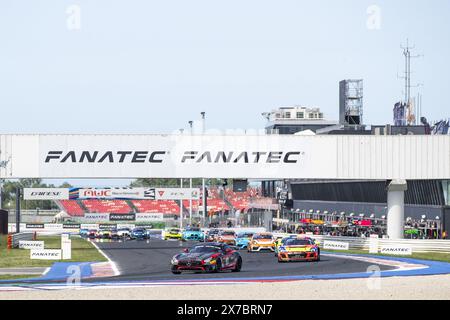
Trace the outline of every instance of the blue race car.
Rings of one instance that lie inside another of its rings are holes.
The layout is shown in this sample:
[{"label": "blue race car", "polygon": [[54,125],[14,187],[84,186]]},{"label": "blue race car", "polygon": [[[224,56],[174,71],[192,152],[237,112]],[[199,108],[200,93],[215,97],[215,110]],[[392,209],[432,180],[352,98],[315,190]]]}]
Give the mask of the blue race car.
[{"label": "blue race car", "polygon": [[253,236],[254,233],[250,232],[240,232],[242,233],[238,233],[235,242],[236,240],[236,247],[239,247],[239,249],[243,249],[248,247],[247,246]]},{"label": "blue race car", "polygon": [[200,228],[196,227],[188,227],[182,234],[182,238],[183,240],[198,241],[204,241],[205,239],[205,235]]},{"label": "blue race car", "polygon": [[89,233],[89,229],[81,229],[80,228],[79,235],[84,238],[87,237],[88,237]]},{"label": "blue race car", "polygon": [[136,228],[132,230],[131,235],[131,239],[135,239],[140,240],[148,239],[148,235],[146,229],[144,228]]}]

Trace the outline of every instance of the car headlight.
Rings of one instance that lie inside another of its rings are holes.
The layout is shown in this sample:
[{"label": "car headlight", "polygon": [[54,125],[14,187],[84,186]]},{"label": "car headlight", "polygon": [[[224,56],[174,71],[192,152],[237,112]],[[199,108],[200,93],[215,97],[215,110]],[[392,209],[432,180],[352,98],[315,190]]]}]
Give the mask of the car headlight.
[{"label": "car headlight", "polygon": [[216,262],[217,261],[213,258],[211,257],[202,261],[206,264],[215,264]]},{"label": "car headlight", "polygon": [[313,252],[317,252],[317,248],[311,248],[310,251]]},{"label": "car headlight", "polygon": [[178,264],[178,259],[177,261],[176,257],[173,257],[171,261],[171,264],[176,265]]}]

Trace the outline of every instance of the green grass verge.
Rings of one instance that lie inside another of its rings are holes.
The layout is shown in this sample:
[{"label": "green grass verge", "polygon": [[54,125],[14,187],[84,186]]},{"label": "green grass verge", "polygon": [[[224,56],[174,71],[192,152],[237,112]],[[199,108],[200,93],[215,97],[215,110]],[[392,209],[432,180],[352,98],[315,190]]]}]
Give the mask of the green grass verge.
[{"label": "green grass verge", "polygon": [[0,280],[14,280],[21,279],[34,278],[39,277],[39,275],[33,274],[29,275],[0,275]]},{"label": "green grass verge", "polygon": [[[57,260],[30,260],[30,251],[23,249],[7,249],[7,236],[0,236],[0,268],[29,267],[49,267]],[[65,262],[104,262],[108,260],[89,242],[79,237],[71,237],[72,243],[72,260],[61,260]],[[38,236],[38,240],[45,241],[45,249],[61,249],[61,240],[60,236]]]},{"label": "green grass verge", "polygon": [[364,250],[350,250],[346,251],[336,250],[323,250],[323,251],[340,253],[359,254],[366,254],[382,256],[395,257],[400,257],[417,259],[438,261],[449,262],[450,262],[450,253],[414,253],[411,255],[404,256],[394,255],[374,254],[370,254],[368,251]]}]

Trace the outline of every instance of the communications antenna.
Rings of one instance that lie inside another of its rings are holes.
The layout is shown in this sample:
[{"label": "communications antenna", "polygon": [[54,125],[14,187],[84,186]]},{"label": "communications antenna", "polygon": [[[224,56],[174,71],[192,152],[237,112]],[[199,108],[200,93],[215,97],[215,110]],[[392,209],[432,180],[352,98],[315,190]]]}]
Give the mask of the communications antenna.
[{"label": "communications antenna", "polygon": [[415,115],[415,107],[412,102],[411,97],[411,88],[416,88],[421,86],[422,84],[411,85],[411,58],[416,58],[424,56],[422,55],[411,55],[411,51],[416,47],[409,44],[409,39],[406,40],[406,46],[400,45],[401,49],[403,49],[403,54],[405,58],[405,65],[404,76],[398,78],[405,80],[404,89],[404,102],[406,106],[407,112],[405,112],[406,122],[409,125],[413,124],[417,124],[417,118]]}]

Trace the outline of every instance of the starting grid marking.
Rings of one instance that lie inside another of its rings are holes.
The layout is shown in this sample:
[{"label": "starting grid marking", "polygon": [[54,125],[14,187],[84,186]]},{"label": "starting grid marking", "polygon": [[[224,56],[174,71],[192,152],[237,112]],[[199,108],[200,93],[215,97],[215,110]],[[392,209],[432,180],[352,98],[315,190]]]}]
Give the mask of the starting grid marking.
[{"label": "starting grid marking", "polygon": [[[227,278],[216,279],[168,280],[124,282],[107,282],[68,284],[64,283],[42,284],[31,284],[2,285],[0,282],[0,291],[7,291],[46,290],[60,290],[109,289],[172,286],[179,286],[194,285],[198,286],[211,285],[243,285],[253,283],[275,283],[310,280],[343,280],[351,278],[367,278],[373,274],[369,272],[320,275],[306,275],[274,277],[246,278],[231,279]],[[379,265],[387,265],[397,268],[393,270],[385,270],[380,272],[380,277],[399,276],[415,276],[450,273],[450,263],[431,261],[418,261],[414,259],[403,258],[381,257],[340,254],[325,253],[322,255],[346,259],[351,259]]]}]

